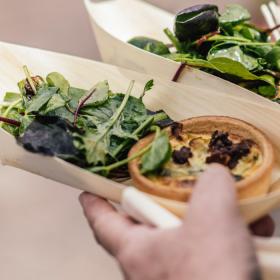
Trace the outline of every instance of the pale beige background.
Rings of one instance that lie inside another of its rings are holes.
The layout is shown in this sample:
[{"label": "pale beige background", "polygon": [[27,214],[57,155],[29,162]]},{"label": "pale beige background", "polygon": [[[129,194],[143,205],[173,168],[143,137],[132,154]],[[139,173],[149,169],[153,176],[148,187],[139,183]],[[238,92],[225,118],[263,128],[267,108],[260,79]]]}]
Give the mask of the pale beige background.
[{"label": "pale beige background", "polygon": [[[108,279],[117,280],[122,278],[116,263],[93,242],[91,234],[84,219],[77,199],[79,192],[57,183],[20,171],[0,166],[0,280],[72,280],[76,279],[87,280],[94,279],[101,280]],[[98,53],[85,11],[81,0],[0,0],[0,40],[68,53],[90,58],[99,59]],[[150,0],[151,3],[157,4],[173,12],[195,2],[203,3],[205,1],[161,0]],[[247,1],[252,9],[256,9],[260,0]],[[255,12],[255,19],[261,22],[261,17]],[[224,2],[220,1],[207,1],[213,3]]]}]

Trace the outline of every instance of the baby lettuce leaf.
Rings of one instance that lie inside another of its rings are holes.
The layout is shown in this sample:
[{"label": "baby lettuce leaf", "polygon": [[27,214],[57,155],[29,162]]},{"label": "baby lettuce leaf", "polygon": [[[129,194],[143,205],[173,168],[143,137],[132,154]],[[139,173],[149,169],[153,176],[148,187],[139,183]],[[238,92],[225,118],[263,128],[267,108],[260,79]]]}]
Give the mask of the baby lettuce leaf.
[{"label": "baby lettuce leaf", "polygon": [[152,53],[159,55],[164,55],[170,53],[169,48],[162,42],[157,40],[141,36],[143,37],[135,37],[128,41],[128,43],[134,46]]},{"label": "baby lettuce leaf", "polygon": [[52,96],[56,94],[58,92],[58,88],[54,87],[49,87],[45,86],[41,88],[40,88],[37,93],[32,99],[32,100],[28,105],[26,109],[26,113],[37,112],[50,100]]},{"label": "baby lettuce leaf", "polygon": [[[6,117],[13,120],[21,122],[22,116],[20,114],[18,109],[17,108],[13,108],[7,113],[9,114],[5,114],[5,118]],[[19,132],[19,128],[17,126],[9,125],[3,123],[2,122],[1,127],[9,133],[15,136],[18,136]],[[2,116],[3,116],[6,108],[4,108],[0,111]]]},{"label": "baby lettuce leaf", "polygon": [[172,151],[171,146],[169,142],[169,138],[166,132],[162,131],[156,134],[156,136],[149,151],[145,154],[144,155],[141,160],[141,173],[144,174],[149,174],[154,173],[160,170],[166,162],[170,159]]},{"label": "baby lettuce leaf", "polygon": [[59,73],[55,72],[53,72],[49,74],[46,79],[49,86],[58,88],[60,92],[63,96],[68,97],[68,94],[70,86],[69,82]]},{"label": "baby lettuce leaf", "polygon": [[17,93],[11,92],[6,92],[4,96],[3,101],[9,103],[15,102],[15,101],[20,99],[21,97],[21,95]]},{"label": "baby lettuce leaf", "polygon": [[239,5],[234,4],[232,5],[228,5],[225,12],[219,17],[220,24],[238,24],[242,22],[250,20],[251,16],[247,9]]}]

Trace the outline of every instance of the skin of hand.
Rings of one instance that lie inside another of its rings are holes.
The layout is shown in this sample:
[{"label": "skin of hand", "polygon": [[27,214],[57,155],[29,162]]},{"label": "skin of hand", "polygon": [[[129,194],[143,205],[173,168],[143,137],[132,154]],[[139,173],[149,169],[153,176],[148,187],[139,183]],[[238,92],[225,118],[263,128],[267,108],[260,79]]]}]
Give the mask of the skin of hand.
[{"label": "skin of hand", "polygon": [[[126,216],[118,213],[108,202],[87,193],[81,194],[80,199],[86,217],[97,240],[119,263],[126,279],[131,280],[163,280],[167,279],[186,280],[242,280],[261,279],[250,233],[242,218],[237,205],[235,188],[233,178],[224,167],[217,165],[212,165],[199,179],[191,199],[188,212],[182,226],[173,229],[163,230],[143,225],[137,224]],[[267,225],[273,232],[273,226],[270,219],[266,218]],[[261,232],[261,221],[254,226]],[[264,234],[269,235],[268,229]]]}]

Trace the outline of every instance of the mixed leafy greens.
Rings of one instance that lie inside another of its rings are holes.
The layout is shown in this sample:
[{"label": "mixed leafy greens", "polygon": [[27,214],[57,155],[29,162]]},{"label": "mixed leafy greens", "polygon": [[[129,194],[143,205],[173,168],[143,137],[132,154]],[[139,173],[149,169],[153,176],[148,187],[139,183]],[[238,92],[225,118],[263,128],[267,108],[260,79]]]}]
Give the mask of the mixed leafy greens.
[{"label": "mixed leafy greens", "polygon": [[[164,32],[170,40],[172,44],[165,44],[159,41],[145,37],[136,37],[131,39],[129,43],[137,47],[183,64],[195,67],[235,83],[272,100],[279,102],[280,96],[278,92],[278,88],[280,79],[280,42],[272,42],[270,36],[273,29],[267,30],[263,30],[255,26],[249,22],[251,17],[248,11],[241,6],[237,5],[232,5],[228,6],[225,12],[220,15],[217,6],[208,4],[194,6],[183,10],[176,15],[174,33],[170,29],[165,29]],[[177,74],[175,80],[180,76]]]},{"label": "mixed leafy greens", "polygon": [[[123,178],[128,176],[127,163],[133,159],[145,155],[143,166],[144,171],[156,171],[168,158],[169,152],[166,148],[169,144],[167,137],[161,128],[173,122],[163,111],[155,112],[150,111],[144,106],[143,99],[147,91],[151,90],[153,86],[153,80],[147,82],[144,89],[139,98],[132,96],[134,81],[131,82],[126,93],[115,93],[111,91],[107,81],[100,82],[88,91],[70,86],[69,82],[59,73],[51,73],[44,79],[39,76],[31,77],[27,67],[23,67],[27,78],[18,83],[19,93],[7,92],[0,110],[0,126],[17,138],[19,143],[29,151],[50,156],[56,156],[93,172],[116,178]],[[147,134],[156,131],[155,143],[150,145],[131,158],[127,158],[128,152],[132,146],[141,138]],[[165,148],[159,153],[163,156],[158,157],[158,153],[154,148],[158,149]]]}]

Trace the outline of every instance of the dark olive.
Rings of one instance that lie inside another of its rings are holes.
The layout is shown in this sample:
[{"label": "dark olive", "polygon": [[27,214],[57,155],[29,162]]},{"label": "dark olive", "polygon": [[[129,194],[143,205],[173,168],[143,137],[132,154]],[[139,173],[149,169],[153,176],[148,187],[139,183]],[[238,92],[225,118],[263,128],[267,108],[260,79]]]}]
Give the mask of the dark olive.
[{"label": "dark olive", "polygon": [[175,24],[175,33],[180,41],[187,41],[194,40],[198,39],[207,34],[218,30],[219,26],[219,20],[218,7],[214,5],[210,5],[206,4],[207,5],[197,5],[183,10],[176,15]]}]

